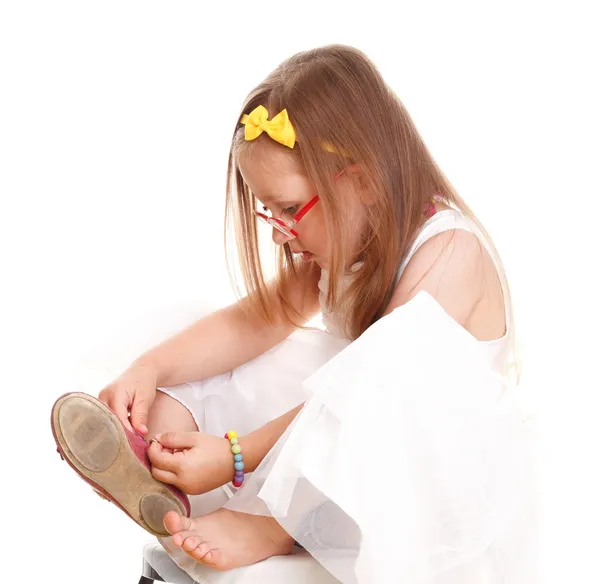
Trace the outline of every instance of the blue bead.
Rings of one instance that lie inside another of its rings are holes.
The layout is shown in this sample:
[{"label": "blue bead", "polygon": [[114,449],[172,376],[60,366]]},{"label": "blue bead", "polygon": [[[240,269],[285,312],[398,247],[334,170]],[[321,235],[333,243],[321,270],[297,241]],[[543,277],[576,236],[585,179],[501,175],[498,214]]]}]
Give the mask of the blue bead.
[{"label": "blue bead", "polygon": [[243,460],[241,459],[243,458],[241,454],[235,454],[234,457],[235,462],[239,462]]},{"label": "blue bead", "polygon": [[243,462],[241,461],[234,463],[234,468],[237,470],[243,470],[245,466]]}]

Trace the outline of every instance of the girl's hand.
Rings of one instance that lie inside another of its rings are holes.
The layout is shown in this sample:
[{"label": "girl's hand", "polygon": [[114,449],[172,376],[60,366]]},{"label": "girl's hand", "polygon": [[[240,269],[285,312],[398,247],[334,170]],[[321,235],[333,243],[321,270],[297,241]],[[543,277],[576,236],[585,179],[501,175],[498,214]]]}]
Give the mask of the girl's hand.
[{"label": "girl's hand", "polygon": [[134,364],[113,382],[101,391],[98,396],[99,400],[106,404],[116,415],[128,430],[136,430],[143,435],[147,434],[148,430],[146,426],[149,410],[156,396],[157,379],[158,375],[155,369],[149,365]]},{"label": "girl's hand", "polygon": [[152,440],[148,449],[148,456],[152,464],[152,476],[162,482],[176,486],[187,494],[202,494],[225,484],[233,479],[234,471],[234,460],[230,444],[226,439],[198,432],[171,432],[155,436],[156,441]]}]

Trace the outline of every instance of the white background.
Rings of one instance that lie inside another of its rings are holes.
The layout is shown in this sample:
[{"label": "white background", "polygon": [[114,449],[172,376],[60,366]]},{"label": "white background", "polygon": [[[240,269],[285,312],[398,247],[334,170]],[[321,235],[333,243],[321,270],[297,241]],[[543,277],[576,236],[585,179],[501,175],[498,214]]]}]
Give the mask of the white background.
[{"label": "white background", "polygon": [[408,108],[435,158],[493,235],[506,264],[515,299],[524,359],[524,380],[535,388],[540,415],[540,461],[542,520],[540,548],[543,582],[599,581],[594,558],[599,550],[598,397],[598,201],[599,119],[597,22],[592,17],[592,2],[421,2],[384,4],[376,2],[225,3],[130,1],[27,2],[6,0],[0,4],[0,197],[2,441],[2,569],[4,581],[136,582],[140,574],[141,548],[149,537],[111,505],[94,496],[55,453],[48,420],[53,400],[68,390],[98,391],[114,369],[146,346],[189,321],[207,305],[218,306],[233,300],[224,263],[222,225],[226,160],[230,139],[244,95],[281,61],[297,51],[333,42],[352,44],[368,53]]}]

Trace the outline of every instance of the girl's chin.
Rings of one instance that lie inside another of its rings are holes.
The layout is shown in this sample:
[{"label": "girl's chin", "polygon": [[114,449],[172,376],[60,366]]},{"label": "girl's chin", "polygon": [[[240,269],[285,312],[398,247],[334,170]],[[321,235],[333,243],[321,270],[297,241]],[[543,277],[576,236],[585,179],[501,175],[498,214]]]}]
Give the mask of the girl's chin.
[{"label": "girl's chin", "polygon": [[298,254],[302,261],[307,262],[313,262],[317,264],[321,269],[327,269],[328,263],[320,257],[310,252],[303,252]]}]

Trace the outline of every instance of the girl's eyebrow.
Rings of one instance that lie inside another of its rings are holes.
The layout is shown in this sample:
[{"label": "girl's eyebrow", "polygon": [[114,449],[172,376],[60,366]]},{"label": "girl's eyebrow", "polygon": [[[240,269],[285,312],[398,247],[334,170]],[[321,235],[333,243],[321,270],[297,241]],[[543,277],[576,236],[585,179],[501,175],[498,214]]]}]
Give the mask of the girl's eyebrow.
[{"label": "girl's eyebrow", "polygon": [[262,198],[256,197],[259,202],[268,207],[273,204],[277,206],[285,207],[291,204],[297,204],[297,200],[293,199],[284,199],[283,196],[276,196],[278,195],[272,197],[266,196]]}]

